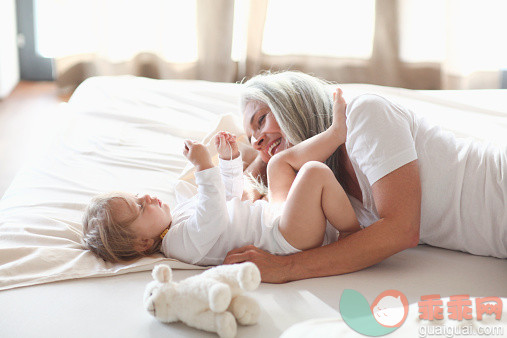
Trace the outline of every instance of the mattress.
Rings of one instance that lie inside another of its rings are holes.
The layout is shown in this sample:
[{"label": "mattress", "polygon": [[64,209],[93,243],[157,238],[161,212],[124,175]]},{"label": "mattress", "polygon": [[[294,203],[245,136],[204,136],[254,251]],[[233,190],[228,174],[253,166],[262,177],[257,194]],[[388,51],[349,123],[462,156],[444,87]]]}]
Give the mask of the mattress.
[{"label": "mattress", "polygon": [[[144,286],[151,280],[150,271],[154,265],[162,263],[173,267],[176,281],[198,273],[199,267],[158,256],[143,258],[128,265],[105,263],[81,247],[80,238],[82,212],[91,197],[100,192],[116,190],[154,194],[174,207],[177,190],[174,185],[182,178],[191,182],[191,172],[181,152],[183,139],[207,140],[216,130],[225,129],[241,133],[241,119],[238,100],[241,88],[239,84],[181,80],[157,80],[127,76],[97,77],[86,80],[61,109],[54,123],[56,132],[50,145],[20,171],[0,202],[0,291],[0,337],[70,336],[74,337],[105,336],[132,337],[160,335],[181,336],[206,336],[202,332],[179,324],[162,324],[153,319],[141,306]],[[397,254],[370,268],[346,275],[312,279],[277,285],[263,283],[252,295],[259,301],[262,312],[258,325],[238,328],[238,337],[296,336],[302,332],[339,333],[343,336],[356,335],[341,318],[339,305],[343,290],[352,289],[360,292],[370,304],[383,290],[394,289],[405,294],[411,306],[406,322],[391,335],[406,335],[432,323],[418,321],[417,304],[422,296],[436,294],[443,298],[455,295],[503,297],[507,305],[507,260],[478,256],[421,245]],[[507,90],[445,91],[420,91],[360,84],[342,84],[346,100],[365,92],[380,94],[408,107],[460,137],[471,137],[503,146],[507,145]],[[488,325],[505,327],[505,320],[501,320]]]}]

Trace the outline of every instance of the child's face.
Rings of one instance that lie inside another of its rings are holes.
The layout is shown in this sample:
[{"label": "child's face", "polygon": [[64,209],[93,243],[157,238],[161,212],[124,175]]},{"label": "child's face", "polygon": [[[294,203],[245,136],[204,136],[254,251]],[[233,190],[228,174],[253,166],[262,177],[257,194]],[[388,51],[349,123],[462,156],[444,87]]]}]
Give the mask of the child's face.
[{"label": "child's face", "polygon": [[169,227],[172,221],[172,217],[169,206],[158,199],[158,198],[147,195],[141,196],[141,197],[129,194],[126,198],[129,207],[138,217],[131,223],[131,229],[139,239],[156,239],[165,229]]}]

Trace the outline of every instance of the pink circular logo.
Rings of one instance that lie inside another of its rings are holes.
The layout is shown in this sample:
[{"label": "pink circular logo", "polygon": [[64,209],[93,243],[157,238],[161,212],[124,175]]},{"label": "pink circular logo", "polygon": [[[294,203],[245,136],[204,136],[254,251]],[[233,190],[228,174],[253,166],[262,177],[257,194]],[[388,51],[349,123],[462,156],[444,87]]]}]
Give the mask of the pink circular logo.
[{"label": "pink circular logo", "polygon": [[397,290],[386,290],[377,296],[370,308],[375,319],[378,323],[385,327],[400,327],[405,320],[408,314],[408,300],[404,294]]}]

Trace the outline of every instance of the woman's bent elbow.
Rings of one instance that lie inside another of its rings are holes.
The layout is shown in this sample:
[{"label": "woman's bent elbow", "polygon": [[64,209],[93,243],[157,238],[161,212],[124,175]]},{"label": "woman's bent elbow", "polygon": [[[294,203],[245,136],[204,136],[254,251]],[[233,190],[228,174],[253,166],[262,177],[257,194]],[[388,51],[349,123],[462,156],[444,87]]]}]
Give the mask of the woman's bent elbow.
[{"label": "woman's bent elbow", "polygon": [[420,241],[420,237],[419,233],[415,233],[417,234],[414,234],[409,242],[409,248],[418,246],[418,245]]},{"label": "woman's bent elbow", "polygon": [[417,246],[419,244],[420,236],[420,226],[419,222],[415,223],[416,222],[402,222],[398,221],[391,224],[394,226],[392,235],[397,239],[395,242],[399,250],[403,250]]},{"label": "woman's bent elbow", "polygon": [[415,247],[419,244],[420,238],[420,224],[418,221],[417,223],[412,225],[408,231],[406,238],[406,242],[407,248]]}]

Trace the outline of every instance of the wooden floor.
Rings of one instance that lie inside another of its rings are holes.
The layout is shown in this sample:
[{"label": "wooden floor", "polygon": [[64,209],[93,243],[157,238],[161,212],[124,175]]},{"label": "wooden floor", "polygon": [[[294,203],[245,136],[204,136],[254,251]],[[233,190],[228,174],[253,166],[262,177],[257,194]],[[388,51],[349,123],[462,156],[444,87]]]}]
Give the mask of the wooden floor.
[{"label": "wooden floor", "polygon": [[48,137],[57,114],[59,104],[68,101],[70,95],[60,95],[56,84],[52,82],[31,82],[21,81],[8,97],[0,101],[0,198],[10,184],[16,173],[30,157],[34,155]]}]

